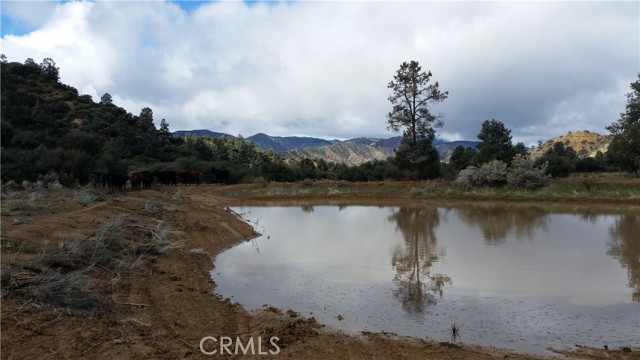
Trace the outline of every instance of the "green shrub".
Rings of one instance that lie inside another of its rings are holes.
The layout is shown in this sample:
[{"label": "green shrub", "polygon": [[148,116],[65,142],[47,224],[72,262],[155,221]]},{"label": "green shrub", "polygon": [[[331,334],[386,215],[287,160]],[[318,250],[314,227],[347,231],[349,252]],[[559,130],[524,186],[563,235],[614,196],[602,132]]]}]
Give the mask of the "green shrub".
[{"label": "green shrub", "polygon": [[507,165],[503,162],[499,160],[495,160],[482,164],[480,168],[479,167],[474,176],[476,185],[483,186],[494,186],[506,183],[507,179]]},{"label": "green shrub", "polygon": [[477,168],[473,166],[468,166],[467,168],[460,171],[455,181],[455,183],[462,187],[463,189],[468,190],[472,188],[475,184],[474,179]]},{"label": "green shrub", "polygon": [[479,167],[470,166],[465,169],[460,171],[455,181],[459,185],[464,189],[467,190],[473,187],[484,186],[497,186],[507,182],[507,167],[505,163],[499,160],[494,160],[483,164]]},{"label": "green shrub", "polygon": [[514,157],[511,167],[507,175],[507,182],[514,188],[531,190],[545,187],[549,185],[548,163],[543,163],[541,166],[535,167],[535,161],[519,154]]}]

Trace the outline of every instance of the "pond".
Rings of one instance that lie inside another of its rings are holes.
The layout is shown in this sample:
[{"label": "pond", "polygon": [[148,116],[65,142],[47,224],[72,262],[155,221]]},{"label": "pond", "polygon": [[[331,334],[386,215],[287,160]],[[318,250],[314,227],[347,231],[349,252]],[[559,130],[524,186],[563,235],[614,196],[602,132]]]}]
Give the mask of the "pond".
[{"label": "pond", "polygon": [[[346,332],[381,331],[441,341],[456,341],[507,348],[534,354],[548,354],[548,348],[567,349],[576,344],[599,347],[640,346],[640,214],[635,209],[598,212],[591,207],[518,206],[514,204],[454,204],[450,205],[384,206],[278,206],[234,208],[263,235],[217,255],[212,274],[219,294],[228,297],[249,309],[258,309],[268,304],[282,309],[292,309],[306,316],[313,316],[321,323]],[[453,324],[459,329],[458,339],[452,339]]]}]

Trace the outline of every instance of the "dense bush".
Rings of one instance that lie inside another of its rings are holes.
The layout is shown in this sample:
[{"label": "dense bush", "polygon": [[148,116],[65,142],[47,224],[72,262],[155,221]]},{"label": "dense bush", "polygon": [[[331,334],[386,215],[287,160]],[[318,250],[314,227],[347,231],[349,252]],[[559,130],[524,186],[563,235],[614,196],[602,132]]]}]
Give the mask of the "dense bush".
[{"label": "dense bush", "polygon": [[478,186],[495,186],[503,184],[507,182],[507,165],[503,162],[499,160],[494,160],[483,164],[479,167],[470,166],[460,172],[455,182],[465,189],[469,189]]},{"label": "dense bush", "polygon": [[[597,157],[586,157],[582,159],[577,160],[575,167],[575,172],[597,172],[606,171],[605,163]],[[598,152],[601,154],[603,153]]]},{"label": "dense bush", "polygon": [[549,185],[549,176],[547,170],[547,164],[545,163],[540,166],[536,166],[536,162],[533,160],[518,153],[512,161],[511,168],[507,170],[507,166],[504,162],[497,160],[491,161],[483,164],[479,167],[470,166],[460,171],[454,182],[464,189],[468,190],[474,187],[487,186],[498,186],[507,183],[514,188],[525,189],[536,189]]},{"label": "dense bush", "polygon": [[474,148],[470,147],[465,147],[459,144],[452,152],[450,157],[449,164],[453,169],[460,170],[464,169],[472,163],[472,161],[477,154],[477,152]]},{"label": "dense bush", "polygon": [[427,179],[439,178],[441,176],[440,161],[438,152],[433,145],[434,136],[425,138],[414,144],[409,143],[405,138],[396,152],[392,162],[402,173],[404,177],[410,180]]},{"label": "dense bush", "polygon": [[527,157],[517,154],[514,158],[511,164],[511,167],[507,175],[507,181],[511,187],[522,189],[538,189],[549,185],[548,163],[544,163],[540,166],[535,166],[535,161]]},{"label": "dense bush", "polygon": [[571,173],[575,171],[576,163],[578,159],[577,154],[572,147],[566,147],[562,142],[555,142],[552,148],[546,151],[541,157],[536,160],[536,165],[541,167],[543,163],[548,163],[548,169],[551,176],[555,178],[562,177],[567,177]]},{"label": "dense bush", "polygon": [[507,165],[503,162],[499,160],[495,160],[488,162],[481,165],[476,172],[475,177],[475,181],[477,185],[484,186],[494,186],[506,183],[507,177]]},{"label": "dense bush", "polygon": [[475,184],[475,174],[478,169],[473,166],[468,166],[467,168],[460,171],[455,181],[455,183],[462,187],[463,189],[468,190],[472,188]]}]

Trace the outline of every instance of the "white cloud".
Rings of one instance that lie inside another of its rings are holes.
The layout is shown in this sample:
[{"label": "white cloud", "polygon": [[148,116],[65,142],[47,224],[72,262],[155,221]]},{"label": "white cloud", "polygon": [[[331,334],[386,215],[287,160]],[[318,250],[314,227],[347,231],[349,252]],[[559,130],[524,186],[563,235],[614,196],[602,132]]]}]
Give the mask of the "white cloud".
[{"label": "white cloud", "polygon": [[386,129],[385,117],[390,108],[386,85],[402,61],[418,60],[451,95],[433,110],[444,114],[445,126],[437,133],[446,138],[475,139],[483,119],[496,118],[512,129],[514,140],[530,143],[566,132],[585,129],[602,132],[624,109],[624,95],[639,70],[638,3],[574,3],[538,2],[532,3],[342,2],[261,3],[249,6],[242,2],[212,2],[188,12],[171,2],[74,2],[57,4],[51,15],[37,31],[21,36],[5,36],[0,44],[11,61],[52,57],[61,69],[62,81],[96,97],[111,92],[115,103],[136,114],[145,106],[153,108],[155,120],[166,118],[173,130],[203,128],[247,136],[260,131],[276,135],[302,135],[338,138],[361,136],[392,136]]}]

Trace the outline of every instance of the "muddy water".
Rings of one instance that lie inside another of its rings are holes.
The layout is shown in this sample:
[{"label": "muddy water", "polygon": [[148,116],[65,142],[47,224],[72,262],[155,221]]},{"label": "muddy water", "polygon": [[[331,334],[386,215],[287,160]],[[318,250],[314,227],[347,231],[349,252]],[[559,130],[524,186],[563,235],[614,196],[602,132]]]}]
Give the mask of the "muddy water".
[{"label": "muddy water", "polygon": [[[348,206],[256,207],[234,209],[254,225],[263,236],[228,250],[217,257],[212,275],[218,286],[216,291],[250,309],[258,309],[267,304],[313,316],[320,322],[346,332],[381,331],[442,341],[456,341],[509,348],[528,353],[545,354],[548,348],[572,348],[575,344],[602,347],[640,346],[640,214],[636,211],[597,212],[592,208],[556,208],[548,206],[520,206],[499,204],[437,206],[426,205],[406,207]],[[459,339],[452,339],[451,326],[458,327]]]}]

